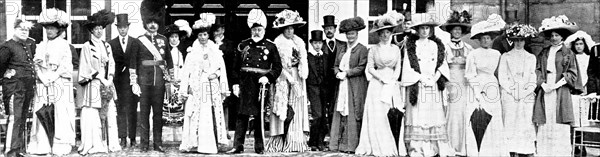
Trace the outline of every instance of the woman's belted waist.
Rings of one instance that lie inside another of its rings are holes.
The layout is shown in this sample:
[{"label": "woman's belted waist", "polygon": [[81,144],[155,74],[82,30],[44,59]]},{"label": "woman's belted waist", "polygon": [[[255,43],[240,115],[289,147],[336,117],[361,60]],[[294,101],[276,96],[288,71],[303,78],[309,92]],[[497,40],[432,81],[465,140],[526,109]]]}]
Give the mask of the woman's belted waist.
[{"label": "woman's belted waist", "polygon": [[163,65],[166,65],[166,61],[164,60],[143,60],[142,63],[142,65],[147,66]]},{"label": "woman's belted waist", "polygon": [[263,75],[270,72],[270,70],[268,69],[264,69],[252,67],[242,67],[241,70],[243,72],[255,73],[259,74],[263,74]]}]

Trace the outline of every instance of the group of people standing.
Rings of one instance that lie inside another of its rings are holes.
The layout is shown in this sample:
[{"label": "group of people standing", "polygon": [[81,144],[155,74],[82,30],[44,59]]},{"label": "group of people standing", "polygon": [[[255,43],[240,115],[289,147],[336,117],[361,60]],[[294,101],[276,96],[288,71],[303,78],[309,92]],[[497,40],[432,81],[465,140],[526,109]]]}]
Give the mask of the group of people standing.
[{"label": "group of people standing", "polygon": [[[2,75],[3,101],[10,116],[6,152],[8,156],[18,156],[25,153],[65,155],[70,153],[76,138],[76,107],[81,109],[81,143],[77,151],[82,155],[114,151],[137,146],[143,151],[149,151],[150,112],[152,116],[152,150],[162,151],[162,118],[165,101],[183,106],[183,137],[179,150],[183,152],[217,153],[231,143],[226,131],[234,126],[233,148],[226,153],[240,153],[244,151],[244,138],[250,125],[254,131],[256,153],[273,152],[337,151],[362,155],[389,156],[471,156],[570,155],[570,125],[574,123],[573,104],[580,96],[595,93],[600,85],[596,67],[590,65],[598,64],[598,47],[591,38],[564,15],[545,19],[539,29],[523,24],[506,24],[499,15],[493,14],[485,20],[471,26],[471,15],[466,12],[454,12],[447,22],[441,26],[427,15],[414,17],[411,26],[407,24],[402,14],[392,11],[378,17],[369,32],[377,34],[379,42],[369,48],[358,41],[358,33],[367,27],[361,17],[344,18],[337,26],[333,15],[324,16],[323,30],[312,30],[309,45],[293,31],[307,24],[297,11],[285,10],[277,14],[272,26],[282,32],[272,41],[264,37],[268,19],[261,9],[251,9],[247,23],[252,35],[235,46],[224,37],[224,25],[216,23],[215,14],[203,13],[191,26],[185,19],[166,26],[165,36],[158,34],[160,19],[150,13],[143,17],[144,34],[136,38],[128,36],[128,14],[115,14],[107,10],[101,10],[89,17],[85,26],[91,35],[79,54],[63,37],[70,20],[64,11],[53,8],[42,11],[39,22],[45,29],[48,37],[38,45],[27,35],[33,23],[17,19],[14,37],[0,46],[0,68]],[[34,112],[53,104],[53,128],[48,127],[46,116],[35,113],[28,143],[23,138],[30,103]],[[538,31],[552,43],[536,56],[528,47],[528,41],[538,35]],[[107,42],[102,39],[105,28],[114,22],[116,16],[119,36]],[[228,96],[235,96],[235,117],[227,116],[223,106]],[[451,34],[450,42],[445,43],[433,33],[437,26]],[[480,43],[476,49],[460,39],[470,32],[472,38]],[[136,142],[138,100],[140,104],[140,144]],[[336,30],[346,35],[346,41],[335,39]],[[263,126],[269,126],[269,139],[264,139]],[[71,103],[73,88],[77,89],[75,106]],[[269,125],[262,124],[268,118]]]}]

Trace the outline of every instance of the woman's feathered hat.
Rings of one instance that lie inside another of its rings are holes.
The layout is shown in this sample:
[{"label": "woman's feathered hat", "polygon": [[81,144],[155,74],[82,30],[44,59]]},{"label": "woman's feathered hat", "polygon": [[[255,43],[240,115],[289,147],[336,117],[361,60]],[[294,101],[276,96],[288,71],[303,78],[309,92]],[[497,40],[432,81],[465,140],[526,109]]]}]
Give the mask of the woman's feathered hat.
[{"label": "woman's feathered hat", "polygon": [[41,13],[38,21],[43,27],[50,26],[54,26],[58,28],[66,28],[69,26],[70,22],[69,15],[64,11],[60,10],[56,8],[47,8],[49,9],[44,9]]},{"label": "woman's feathered hat", "polygon": [[509,27],[505,32],[507,36],[507,38],[512,39],[518,39],[535,38],[537,34],[538,33],[534,27],[530,25],[521,24],[517,24]]},{"label": "woman's feathered hat", "polygon": [[247,23],[249,28],[260,27],[258,26],[266,27],[267,25],[267,19],[265,14],[262,10],[258,9],[252,9],[249,13],[247,19]]},{"label": "woman's feathered hat", "polygon": [[88,16],[88,21],[83,25],[89,30],[90,30],[97,26],[101,26],[104,28],[108,25],[114,22],[115,16],[115,14],[108,10],[104,9],[95,13],[91,16]]},{"label": "woman's feathered hat", "polygon": [[345,33],[351,31],[359,31],[365,28],[366,28],[366,26],[363,19],[362,18],[357,16],[358,17],[354,17],[347,19],[346,19],[340,22],[339,28],[339,32],[341,33]]},{"label": "woman's feathered hat", "polygon": [[276,18],[274,22],[273,23],[273,28],[283,28],[287,26],[292,26],[301,27],[305,25],[307,21],[303,21],[303,19],[299,14],[297,11],[287,10],[289,9],[284,9],[284,10],[276,15]]},{"label": "woman's feathered hat", "polygon": [[388,29],[392,29],[398,25],[397,20],[390,14],[386,14],[379,16],[373,23],[373,27],[370,31],[370,33],[373,33],[381,30]]},{"label": "woman's feathered hat", "polygon": [[187,20],[181,19],[174,21],[174,25],[176,25],[180,31],[185,31],[186,34],[184,34],[188,37],[191,36],[192,32],[192,30]]},{"label": "woman's feathered hat", "polygon": [[179,36],[180,37],[186,36],[187,34],[187,32],[183,30],[179,29],[181,28],[175,24],[171,24],[171,25],[166,26],[165,31],[165,35],[167,38],[171,36],[172,34],[177,33]]},{"label": "woman's feathered hat", "polygon": [[215,22],[216,21],[216,17],[214,14],[210,13],[201,13],[200,15],[200,19],[196,21],[192,27],[194,34],[196,34],[200,32],[209,32],[211,27]]},{"label": "woman's feathered hat", "polygon": [[439,25],[439,24],[434,18],[434,17],[428,14],[424,13],[425,14],[417,14],[413,15],[412,19],[412,23],[411,28],[416,30],[419,26],[432,26],[434,27]]},{"label": "woman's feathered hat", "polygon": [[164,0],[143,0],[141,4],[140,11],[142,18],[143,23],[143,27],[146,28],[146,24],[150,23],[151,22],[155,22],[160,26],[164,26],[164,17],[166,13],[165,6],[166,5]]},{"label": "woman's feathered hat", "polygon": [[463,11],[459,13],[458,11],[453,11],[453,12],[450,17],[445,24],[441,25],[440,28],[445,31],[448,32],[450,32],[454,27],[458,26],[462,28],[462,32],[463,34],[467,34],[470,33],[471,23],[472,17],[467,11]]},{"label": "woman's feathered hat", "polygon": [[544,19],[541,24],[541,28],[540,26],[539,31],[540,33],[544,33],[546,34],[550,32],[555,31],[560,34],[565,38],[570,35],[576,32],[579,28],[576,23],[572,22],[569,21],[568,17],[564,15],[559,15],[561,16],[553,16],[549,18]]},{"label": "woman's feathered hat", "polygon": [[492,14],[488,16],[487,20],[479,22],[473,25],[471,29],[471,38],[469,39],[478,39],[480,36],[485,35],[490,35],[494,36],[500,34],[501,30],[505,27],[506,23],[505,22],[500,15],[496,14]]},{"label": "woman's feathered hat", "polygon": [[565,45],[570,48],[572,42],[578,39],[583,39],[584,42],[587,46],[587,51],[591,51],[591,47],[595,45],[597,43],[595,43],[590,35],[583,31],[578,31],[568,37],[567,38],[564,42]]}]

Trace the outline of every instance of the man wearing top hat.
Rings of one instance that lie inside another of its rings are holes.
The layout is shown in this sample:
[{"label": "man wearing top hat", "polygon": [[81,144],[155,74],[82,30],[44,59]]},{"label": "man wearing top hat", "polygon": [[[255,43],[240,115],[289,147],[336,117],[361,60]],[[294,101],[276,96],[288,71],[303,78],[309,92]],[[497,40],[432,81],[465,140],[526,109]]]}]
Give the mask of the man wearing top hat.
[{"label": "man wearing top hat", "polygon": [[[132,89],[135,94],[141,91],[140,100],[140,117],[141,129],[140,133],[141,138],[140,147],[143,152],[148,151],[149,143],[149,117],[151,109],[153,115],[152,119],[153,123],[152,127],[153,133],[153,147],[155,151],[164,152],[161,146],[162,142],[162,116],[164,99],[166,88],[165,84],[169,83],[173,77],[173,64],[170,51],[167,51],[168,38],[158,33],[159,25],[161,19],[159,13],[152,12],[148,13],[142,12],[143,27],[147,32],[143,35],[139,36],[138,39],[141,43],[140,50],[135,56],[129,68],[133,70],[137,70],[137,76],[132,73],[130,80],[133,86]],[[137,86],[139,83],[139,89]]]},{"label": "man wearing top hat", "polygon": [[[244,151],[243,146],[250,116],[254,117],[254,141],[255,152],[260,154],[264,153],[264,149],[261,126],[262,117],[260,117],[261,107],[261,102],[259,98],[260,89],[262,84],[274,83],[280,74],[282,69],[279,53],[274,43],[264,38],[267,21],[266,16],[262,10],[258,9],[252,9],[249,14],[247,23],[251,30],[251,37],[243,41],[236,47],[240,57],[234,66],[235,71],[240,71],[239,79],[234,82],[233,88],[240,90],[240,101],[238,105],[238,112],[236,123],[236,127],[233,148],[226,153],[240,153]],[[269,100],[267,96],[264,100]]]},{"label": "man wearing top hat", "polygon": [[130,148],[136,145],[137,108],[138,96],[132,92],[130,77],[136,73],[130,68],[134,54],[137,54],[140,50],[140,45],[138,39],[128,36],[128,31],[130,23],[128,21],[128,14],[116,14],[117,22],[116,24],[119,36],[109,41],[112,49],[113,58],[115,62],[115,76],[113,80],[117,93],[118,100],[117,101],[117,114],[118,136],[120,140],[120,144],[123,148],[127,146],[127,139],[129,136],[130,142]]},{"label": "man wearing top hat", "polygon": [[[328,68],[327,74],[332,74],[323,79],[327,79],[329,83],[327,87],[330,92],[328,92],[327,97],[332,98],[336,97],[336,88],[339,83],[333,74],[334,73],[333,68],[337,54],[339,53],[340,47],[346,47],[346,42],[340,40],[335,38],[335,34],[337,27],[335,23],[335,16],[331,15],[327,15],[323,17],[324,23],[322,27],[326,38],[323,41],[322,52],[327,55],[327,70]],[[333,110],[335,99],[329,99],[331,100],[323,103],[328,111],[326,112],[327,122],[326,124],[331,125],[333,114],[334,108]]]}]

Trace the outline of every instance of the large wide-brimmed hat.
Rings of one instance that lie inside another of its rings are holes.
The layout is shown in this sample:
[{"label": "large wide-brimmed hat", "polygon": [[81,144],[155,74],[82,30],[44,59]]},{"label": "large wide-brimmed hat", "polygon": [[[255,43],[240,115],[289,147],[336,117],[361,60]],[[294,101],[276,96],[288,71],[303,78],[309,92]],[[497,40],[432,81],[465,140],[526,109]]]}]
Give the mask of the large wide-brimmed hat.
[{"label": "large wide-brimmed hat", "polygon": [[167,38],[171,36],[172,34],[176,33],[180,36],[178,37],[182,37],[187,35],[187,32],[178,28],[180,27],[174,24],[172,24],[167,26],[166,25],[165,31],[165,35]]},{"label": "large wide-brimmed hat", "polygon": [[373,23],[373,27],[370,31],[370,33],[373,33],[382,30],[387,29],[391,29],[397,26],[398,24],[395,18],[392,17],[391,14],[385,14],[383,15],[378,17]]},{"label": "large wide-brimmed hat", "polygon": [[544,19],[541,24],[541,27],[539,27],[539,32],[542,33],[547,33],[553,31],[555,31],[560,34],[565,38],[570,35],[576,32],[579,28],[576,23],[572,22],[569,21],[568,17],[564,15],[559,15],[561,16],[553,16],[549,18]]},{"label": "large wide-brimmed hat", "polygon": [[303,19],[299,14],[297,11],[293,11],[286,9],[284,9],[284,10],[276,15],[276,19],[273,23],[273,28],[284,28],[288,26],[300,27],[305,25],[307,21],[303,21]]},{"label": "large wide-brimmed hat", "polygon": [[485,35],[489,35],[494,36],[500,34],[502,29],[504,28],[506,24],[505,22],[500,15],[496,14],[490,14],[492,15],[488,16],[487,20],[479,22],[473,25],[471,29],[471,39],[478,39],[480,36]]},{"label": "large wide-brimmed hat", "polygon": [[186,33],[187,34],[183,34],[188,37],[191,36],[192,32],[192,30],[187,20],[181,19],[174,21],[174,25],[176,25],[180,31],[185,31]]},{"label": "large wide-brimmed hat", "polygon": [[530,25],[520,24],[514,24],[516,25],[512,25],[505,31],[507,38],[512,39],[520,39],[535,38],[537,34],[538,33],[534,27]]},{"label": "large wide-brimmed hat", "polygon": [[50,26],[54,26],[58,28],[67,28],[70,23],[69,15],[64,11],[60,10],[56,8],[48,8],[50,9],[45,9],[40,13],[40,17],[38,21],[43,27]]},{"label": "large wide-brimmed hat", "polygon": [[248,15],[247,22],[249,28],[260,27],[258,26],[265,27],[267,26],[267,19],[265,14],[262,10],[258,9],[252,9],[249,13]]},{"label": "large wide-brimmed hat", "polygon": [[454,27],[458,26],[462,28],[462,32],[463,34],[467,34],[470,33],[471,25],[471,17],[472,17],[467,11],[463,11],[459,13],[458,11],[453,11],[453,12],[450,17],[445,23],[440,26],[441,29],[447,32],[450,32]]},{"label": "large wide-brimmed hat", "polygon": [[413,29],[415,29],[419,27],[420,26],[430,26],[434,27],[440,25],[434,18],[434,17],[426,13],[422,14],[417,14],[413,15],[412,20],[412,24],[410,27]]},{"label": "large wide-brimmed hat", "polygon": [[327,16],[323,16],[324,25],[323,23],[322,27],[324,28],[325,27],[332,26],[337,27],[337,25],[335,23],[335,16],[331,15],[325,15]]},{"label": "large wide-brimmed hat", "polygon": [[197,34],[199,32],[209,32],[212,25],[215,23],[216,17],[213,13],[201,13],[200,15],[200,19],[199,19],[193,23],[195,24],[192,27],[194,34]]},{"label": "large wide-brimmed hat", "polygon": [[363,19],[362,18],[357,16],[358,17],[354,17],[341,21],[339,31],[341,33],[345,33],[351,31],[359,31],[365,28],[366,28],[366,26]]},{"label": "large wide-brimmed hat", "polygon": [[91,16],[88,16],[88,21],[83,25],[90,30],[97,26],[102,26],[103,28],[110,24],[114,22],[115,16],[115,14],[108,10],[104,9],[95,13]]},{"label": "large wide-brimmed hat", "polygon": [[116,18],[117,21],[115,25],[118,26],[129,26],[130,24],[130,22],[128,20],[128,14],[118,14],[117,13]]},{"label": "large wide-brimmed hat", "polygon": [[591,51],[591,47],[595,45],[596,44],[593,40],[591,36],[587,33],[583,31],[578,31],[568,37],[567,38],[564,42],[565,45],[570,48],[572,42],[578,39],[583,39],[584,42],[587,46],[587,51]]}]

